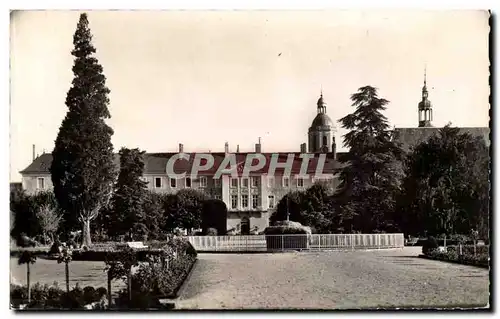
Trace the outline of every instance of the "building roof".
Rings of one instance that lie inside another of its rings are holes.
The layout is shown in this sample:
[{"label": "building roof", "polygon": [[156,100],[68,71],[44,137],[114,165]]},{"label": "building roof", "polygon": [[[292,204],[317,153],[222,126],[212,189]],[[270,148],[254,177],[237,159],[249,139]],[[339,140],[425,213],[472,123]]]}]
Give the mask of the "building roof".
[{"label": "building roof", "polygon": [[[402,143],[402,148],[407,151],[411,147],[416,145],[426,140],[438,132],[442,128],[434,127],[415,127],[411,128],[395,128],[395,139]],[[489,139],[490,129],[487,127],[460,127],[460,133],[464,133],[467,132],[474,136],[482,136],[488,147],[490,144],[490,137]]]},{"label": "building roof", "polygon": [[[144,174],[165,174],[168,160],[174,155],[179,153],[175,152],[167,153],[148,153],[144,154]],[[278,163],[283,163],[287,161],[288,154],[294,154],[294,159],[291,171],[292,174],[299,174],[303,159],[299,156],[303,153],[295,152],[282,152],[280,153],[261,153],[266,159],[266,163],[263,168],[255,172],[257,174],[267,173],[271,160],[272,154],[279,154],[278,159]],[[45,153],[35,159],[27,168],[20,172],[22,174],[50,174],[50,168],[52,160],[52,154]],[[179,159],[174,162],[174,172],[177,174],[185,173],[190,174],[192,169],[196,153],[185,153],[189,155],[189,160]],[[207,175],[211,175],[215,174],[226,155],[223,151],[215,153],[207,153],[214,157],[214,164],[211,169],[201,170],[198,174]],[[332,153],[327,152],[323,170],[325,174],[333,173],[343,166],[335,159]],[[310,159],[308,164],[307,173],[311,174],[315,173],[319,160],[319,154],[315,154],[315,157]],[[243,167],[247,155],[257,153],[231,153],[235,155],[237,165]],[[275,174],[280,175],[284,173],[284,168],[277,168]],[[115,154],[115,163],[119,168],[119,155]],[[337,153],[337,157],[342,157],[346,153]],[[252,163],[254,165],[258,162],[255,158]],[[206,164],[202,161],[202,165]]]}]

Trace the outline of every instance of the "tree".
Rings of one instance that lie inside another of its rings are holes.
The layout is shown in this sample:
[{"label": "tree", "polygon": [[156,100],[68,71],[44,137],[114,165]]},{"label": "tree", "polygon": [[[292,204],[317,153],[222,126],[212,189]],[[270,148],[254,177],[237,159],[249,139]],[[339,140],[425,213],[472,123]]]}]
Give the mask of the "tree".
[{"label": "tree", "polygon": [[189,232],[193,229],[200,228],[202,221],[202,217],[203,203],[206,198],[205,194],[192,189],[182,189],[175,194],[167,197],[166,204],[166,213],[168,228],[173,229],[178,227],[185,229]]},{"label": "tree", "polygon": [[60,248],[60,253],[58,254],[57,261],[59,263],[64,263],[65,265],[65,272],[66,288],[68,294],[70,290],[69,287],[69,264],[72,260],[72,251],[69,247],[65,246]]},{"label": "tree", "polygon": [[104,120],[111,118],[107,106],[109,102],[108,96],[109,90],[106,86],[102,67],[93,55],[96,51],[91,42],[92,38],[86,13],[80,15],[80,19],[73,40],[74,47],[72,54],[75,58],[73,69],[74,77],[71,87],[68,92],[66,100],[68,111],[60,127],[53,152],[53,160],[50,168],[55,195],[58,203],[68,216],[77,219],[82,227],[82,245],[89,246],[91,243],[90,222],[98,216],[100,209],[108,203],[111,195],[116,175],[116,170],[111,139],[113,131]]},{"label": "tree", "polygon": [[27,268],[27,281],[28,299],[28,303],[32,302],[31,301],[30,277],[30,264],[34,264],[36,261],[36,255],[33,253],[29,251],[23,251],[18,260],[18,265],[26,264]]},{"label": "tree", "polygon": [[279,202],[275,211],[270,218],[271,224],[289,219],[289,220],[301,223],[302,225],[312,227],[316,232],[326,233],[330,232],[333,225],[333,215],[334,211],[332,201],[332,195],[333,191],[329,185],[325,183],[317,183],[310,187],[304,191],[296,191],[286,194]]},{"label": "tree", "polygon": [[134,237],[134,230],[145,229],[138,224],[143,224],[145,217],[143,205],[147,194],[146,182],[140,179],[143,176],[144,164],[143,158],[144,152],[137,149],[132,149],[122,148],[119,153],[120,157],[120,171],[115,192],[112,198],[113,218],[111,221],[111,227],[108,231],[113,235],[128,234],[129,239]]},{"label": "tree", "polygon": [[13,190],[10,195],[10,209],[14,215],[14,226],[11,233],[11,237],[18,238],[22,233],[30,237],[36,237],[42,233],[40,222],[37,216],[39,210],[45,206],[56,211],[58,211],[57,203],[54,196],[54,193],[50,191],[38,192],[33,195],[28,195],[23,191]]},{"label": "tree", "polygon": [[167,232],[164,209],[164,203],[166,199],[166,194],[151,191],[147,191],[143,204],[143,208],[145,217],[144,224],[147,229],[149,239],[161,239],[164,237],[162,233]]},{"label": "tree", "polygon": [[391,224],[394,216],[396,199],[400,187],[402,150],[399,145],[395,142],[386,117],[382,113],[389,101],[378,97],[376,88],[370,86],[360,87],[351,97],[355,111],[339,120],[343,128],[349,131],[344,136],[344,145],[350,149],[345,156],[339,159],[345,166],[342,170],[340,175],[343,191],[339,196],[342,197],[341,213],[345,216],[344,220],[350,220],[351,231],[355,228],[364,232],[372,232],[376,230],[382,230]]},{"label": "tree", "polygon": [[482,238],[488,238],[489,188],[489,156],[487,147],[482,138],[473,136],[468,133],[460,133],[460,129],[447,126],[441,129],[427,140],[416,146],[408,156],[405,162],[405,178],[403,184],[403,190],[400,200],[400,210],[404,212],[401,223],[407,233],[419,235],[425,232],[431,235],[469,234],[471,227],[482,229]]},{"label": "tree", "polygon": [[202,224],[201,226],[204,234],[207,234],[208,229],[212,228],[216,230],[218,235],[225,235],[227,232],[227,208],[224,202],[220,200],[216,199],[209,199],[204,201],[202,211]]},{"label": "tree", "polygon": [[36,215],[42,231],[43,237],[45,239],[50,236],[51,241],[54,242],[54,235],[57,231],[62,217],[55,208],[50,207],[49,205],[45,204],[38,209]]}]

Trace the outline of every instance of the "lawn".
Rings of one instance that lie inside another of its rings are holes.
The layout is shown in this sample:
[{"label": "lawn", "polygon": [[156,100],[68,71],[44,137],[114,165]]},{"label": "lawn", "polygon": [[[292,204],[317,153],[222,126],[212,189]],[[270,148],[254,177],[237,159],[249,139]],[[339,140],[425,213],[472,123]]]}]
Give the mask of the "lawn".
[{"label": "lawn", "polygon": [[[93,286],[94,288],[103,287],[107,288],[107,277],[104,270],[105,266],[105,262],[85,261],[74,261],[69,264],[70,282],[70,288],[74,287],[78,282],[81,288],[88,286]],[[31,283],[37,283],[52,285],[56,281],[60,287],[65,287],[65,269],[64,264],[58,264],[56,261],[38,258],[36,263],[30,267],[31,273]],[[26,284],[26,265],[18,265],[17,258],[10,258],[11,283],[16,284]],[[112,291],[116,292],[126,286],[122,280],[116,280],[112,282]]]}]

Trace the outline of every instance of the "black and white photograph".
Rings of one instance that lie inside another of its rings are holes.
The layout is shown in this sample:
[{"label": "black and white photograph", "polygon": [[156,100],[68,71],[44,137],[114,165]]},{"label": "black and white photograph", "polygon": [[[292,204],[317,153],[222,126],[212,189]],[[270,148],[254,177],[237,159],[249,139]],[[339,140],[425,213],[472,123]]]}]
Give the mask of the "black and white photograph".
[{"label": "black and white photograph", "polygon": [[9,18],[9,55],[10,309],[16,312],[58,310],[86,311],[299,310],[492,310],[491,258],[492,138],[490,87],[491,10],[366,9],[263,10],[11,10]]}]

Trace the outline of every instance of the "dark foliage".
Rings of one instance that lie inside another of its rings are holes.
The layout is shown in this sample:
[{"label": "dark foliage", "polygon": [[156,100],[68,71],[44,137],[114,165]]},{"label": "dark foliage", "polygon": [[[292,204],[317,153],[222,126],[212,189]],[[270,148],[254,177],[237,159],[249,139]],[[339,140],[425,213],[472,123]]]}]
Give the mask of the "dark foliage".
[{"label": "dark foliage", "polygon": [[438,248],[439,246],[438,242],[436,238],[432,236],[429,236],[422,247],[422,250],[423,254],[426,254]]},{"label": "dark foliage", "polygon": [[202,221],[201,226],[203,233],[207,233],[209,228],[213,228],[216,229],[216,233],[220,235],[225,235],[227,232],[227,215],[228,213],[227,208],[224,202],[220,200],[214,199],[208,199],[203,202],[202,215]]},{"label": "dark foliage", "polygon": [[379,97],[375,88],[368,86],[361,88],[351,97],[355,111],[339,120],[343,128],[350,131],[344,135],[344,145],[349,148],[349,152],[341,160],[345,165],[341,172],[342,190],[338,195],[343,218],[346,222],[347,229],[360,231],[364,233],[370,233],[376,230],[384,230],[392,224],[395,216],[396,198],[399,192],[400,179],[402,174],[399,160],[402,156],[402,151],[399,145],[393,140],[393,132],[390,128],[387,119],[382,113],[389,101]]},{"label": "dark foliage", "polygon": [[473,228],[478,229],[481,238],[487,239],[489,235],[489,156],[487,147],[481,138],[472,136],[468,133],[460,133],[459,129],[446,126],[433,136],[415,147],[405,161],[405,171],[406,175],[403,185],[403,192],[400,198],[400,222],[406,233],[415,235],[427,233],[433,235],[445,235],[466,234]]},{"label": "dark foliage", "polygon": [[115,169],[113,149],[111,138],[113,131],[104,120],[111,118],[107,106],[109,102],[108,96],[109,90],[105,84],[106,77],[102,74],[103,68],[93,55],[96,51],[91,42],[92,38],[86,13],[80,15],[80,19],[73,40],[74,48],[71,54],[75,57],[73,69],[74,78],[66,99],[68,111],[60,127],[53,152],[53,160],[50,168],[55,196],[59,205],[65,213],[64,218],[73,225],[78,221],[82,228],[83,232],[82,236],[83,244],[87,246],[91,245],[90,228],[90,222],[97,217],[101,209],[106,206],[111,195],[116,174]]}]

